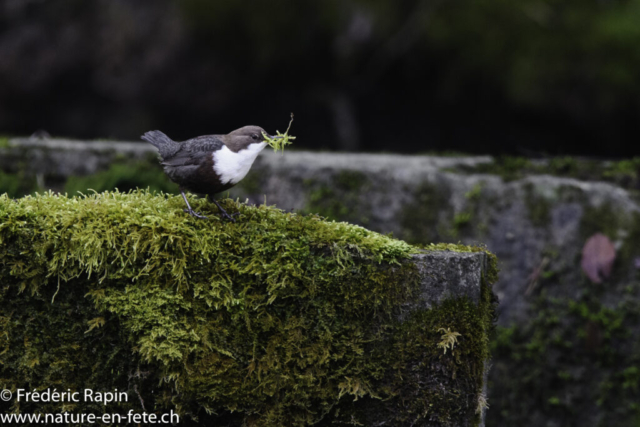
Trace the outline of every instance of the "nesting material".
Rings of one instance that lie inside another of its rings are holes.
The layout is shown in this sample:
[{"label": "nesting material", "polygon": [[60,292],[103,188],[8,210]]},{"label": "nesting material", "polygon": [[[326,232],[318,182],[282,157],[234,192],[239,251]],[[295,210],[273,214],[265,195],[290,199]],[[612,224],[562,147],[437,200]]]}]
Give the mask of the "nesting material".
[{"label": "nesting material", "polygon": [[279,150],[284,151],[284,147],[293,143],[291,142],[297,138],[288,134],[294,117],[292,112],[290,122],[288,127],[284,134],[279,131],[276,131],[276,136],[271,137],[263,131],[263,136],[268,145],[273,148],[275,152],[278,152]]}]

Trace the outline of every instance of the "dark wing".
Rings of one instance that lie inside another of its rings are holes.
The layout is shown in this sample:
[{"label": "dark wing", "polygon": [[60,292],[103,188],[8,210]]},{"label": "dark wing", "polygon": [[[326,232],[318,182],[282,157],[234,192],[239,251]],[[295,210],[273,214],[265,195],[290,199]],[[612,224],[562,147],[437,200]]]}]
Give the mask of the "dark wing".
[{"label": "dark wing", "polygon": [[206,135],[187,140],[180,143],[180,148],[175,155],[162,161],[161,164],[165,166],[176,166],[199,165],[208,153],[221,149],[224,145],[224,144],[218,135]]},{"label": "dark wing", "polygon": [[204,136],[200,136],[183,142],[182,145],[185,149],[191,152],[200,152],[204,151],[211,152],[221,148],[225,145],[219,135],[206,135]]}]

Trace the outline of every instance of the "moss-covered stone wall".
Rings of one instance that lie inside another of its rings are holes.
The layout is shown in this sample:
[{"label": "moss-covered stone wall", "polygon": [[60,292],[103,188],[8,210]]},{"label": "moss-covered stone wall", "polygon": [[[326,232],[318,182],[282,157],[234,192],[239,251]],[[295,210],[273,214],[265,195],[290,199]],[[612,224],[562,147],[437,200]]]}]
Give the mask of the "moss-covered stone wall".
[{"label": "moss-covered stone wall", "polygon": [[[640,332],[640,310],[637,306],[640,265],[640,162],[637,158],[606,161],[565,157],[542,159],[478,156],[412,156],[298,152],[291,150],[283,156],[265,152],[259,158],[249,174],[230,194],[260,205],[264,200],[286,210],[321,214],[334,220],[347,220],[420,246],[436,242],[476,244],[482,242],[499,257],[501,274],[493,288],[500,299],[497,337],[494,346],[493,369],[490,373],[488,425],[575,425],[592,427],[604,425],[637,426],[640,415],[634,378],[638,352],[634,345]],[[594,233],[604,233],[617,249],[612,275],[601,285],[592,284],[580,267],[583,245]],[[30,149],[22,153],[36,159],[41,155]],[[75,158],[57,154],[50,159]],[[157,168],[152,162],[146,167]]]},{"label": "moss-covered stone wall", "polygon": [[[328,222],[317,216],[288,213],[264,205],[255,207],[224,200],[225,209],[239,212],[236,224],[219,220],[214,205],[194,197],[192,204],[212,219],[204,221],[185,215],[181,197],[138,192],[106,193],[71,198],[50,193],[16,199],[0,195],[0,387],[8,389],[120,391],[127,392],[128,401],[107,405],[89,402],[40,403],[11,401],[2,409],[12,413],[100,412],[179,412],[185,425],[247,425],[256,426],[356,424],[369,426],[383,421],[389,425],[478,426],[486,402],[483,388],[494,309],[491,284],[496,278],[495,257],[473,258],[477,288],[472,294],[443,293],[419,306],[426,277],[461,282],[439,271],[443,265],[425,259],[419,248],[347,223]],[[472,254],[482,249],[459,246],[427,248],[428,253],[464,251]]]}]

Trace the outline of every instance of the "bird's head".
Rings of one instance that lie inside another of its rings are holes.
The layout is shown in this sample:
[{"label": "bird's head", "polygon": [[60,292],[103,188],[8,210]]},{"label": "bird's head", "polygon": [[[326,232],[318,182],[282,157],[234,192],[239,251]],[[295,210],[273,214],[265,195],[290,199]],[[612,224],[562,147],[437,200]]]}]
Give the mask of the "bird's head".
[{"label": "bird's head", "polygon": [[263,133],[267,133],[260,126],[245,126],[233,131],[226,136],[225,143],[232,151],[237,152],[247,148],[253,144],[257,144],[263,149],[266,145]]}]

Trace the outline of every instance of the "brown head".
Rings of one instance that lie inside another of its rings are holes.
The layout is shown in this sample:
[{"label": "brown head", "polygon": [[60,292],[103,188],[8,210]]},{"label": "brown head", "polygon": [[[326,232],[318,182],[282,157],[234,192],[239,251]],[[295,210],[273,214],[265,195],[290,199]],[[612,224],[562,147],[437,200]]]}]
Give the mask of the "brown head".
[{"label": "brown head", "polygon": [[260,126],[244,126],[225,135],[222,138],[226,146],[233,152],[238,152],[248,147],[252,144],[260,144],[265,143],[263,133],[266,133]]}]

